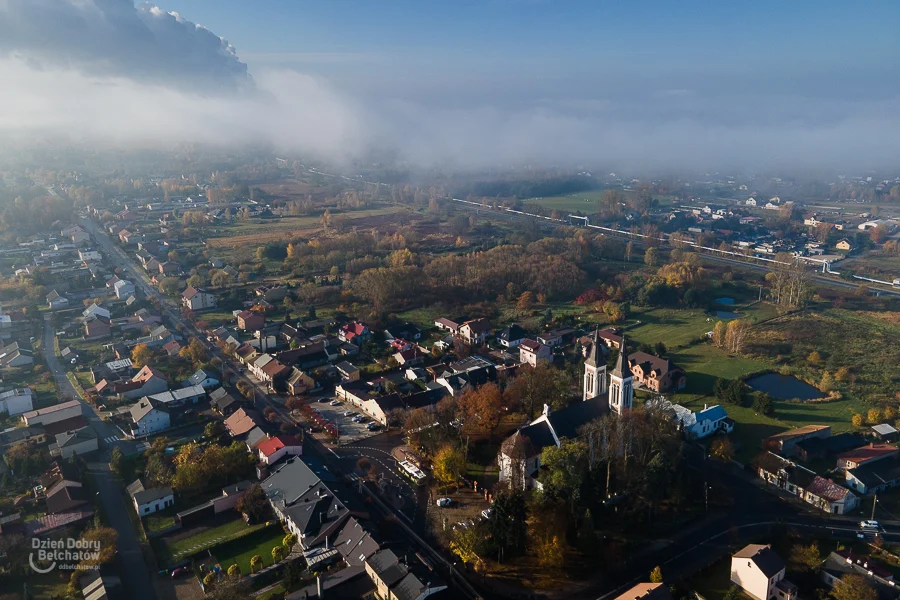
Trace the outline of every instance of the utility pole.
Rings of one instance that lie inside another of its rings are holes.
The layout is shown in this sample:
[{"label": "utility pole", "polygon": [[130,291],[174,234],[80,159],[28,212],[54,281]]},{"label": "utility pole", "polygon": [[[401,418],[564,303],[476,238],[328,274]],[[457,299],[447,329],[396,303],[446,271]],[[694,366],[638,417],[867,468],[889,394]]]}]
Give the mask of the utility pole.
[{"label": "utility pole", "polygon": [[873,498],[873,502],[871,520],[874,520],[875,516],[875,509],[877,502],[877,493],[876,493]]}]

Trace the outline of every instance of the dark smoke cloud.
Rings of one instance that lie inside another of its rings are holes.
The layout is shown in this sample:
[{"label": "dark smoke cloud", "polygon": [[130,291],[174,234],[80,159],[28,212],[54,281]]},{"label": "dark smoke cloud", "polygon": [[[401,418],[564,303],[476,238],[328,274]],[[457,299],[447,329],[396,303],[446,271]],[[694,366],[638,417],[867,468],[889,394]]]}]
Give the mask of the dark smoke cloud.
[{"label": "dark smoke cloud", "polygon": [[206,29],[148,3],[136,7],[132,0],[0,0],[0,56],[17,56],[38,68],[66,67],[93,76],[113,76],[208,94],[251,87],[252,83],[245,64],[241,62],[228,42]]}]

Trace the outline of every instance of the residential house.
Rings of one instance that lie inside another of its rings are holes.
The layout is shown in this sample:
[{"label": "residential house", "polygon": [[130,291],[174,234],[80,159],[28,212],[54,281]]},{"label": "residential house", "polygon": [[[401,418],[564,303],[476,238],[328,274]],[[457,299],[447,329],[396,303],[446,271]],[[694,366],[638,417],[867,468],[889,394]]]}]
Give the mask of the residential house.
[{"label": "residential house", "polygon": [[339,330],[338,337],[342,342],[351,343],[358,346],[371,337],[371,332],[366,324],[358,321],[343,325]]},{"label": "residential house", "polygon": [[642,352],[636,352],[629,355],[629,365],[636,384],[647,388],[654,392],[660,393],[683,389],[686,385],[686,373],[669,360]]},{"label": "residential house", "polygon": [[131,400],[163,392],[168,389],[168,380],[166,376],[149,365],[146,365],[128,381],[114,383],[107,387],[100,384],[96,385],[96,390],[103,395],[112,394]]},{"label": "residential house", "polygon": [[379,550],[379,545],[354,517],[350,517],[334,538],[333,547],[338,550],[344,561],[351,567],[361,567],[367,559]]},{"label": "residential house", "polygon": [[188,309],[193,311],[197,311],[216,308],[217,305],[216,296],[202,289],[189,286],[181,293],[182,302],[183,306]]},{"label": "residential house", "polygon": [[524,328],[523,328],[517,324],[512,324],[512,325],[505,327],[496,337],[501,346],[508,348],[514,348],[519,346],[519,344],[527,338],[527,333]]},{"label": "residential house", "polygon": [[499,476],[500,480],[518,488],[541,487],[536,479],[540,464],[540,456],[543,449],[550,446],[560,446],[562,438],[577,439],[579,435],[578,431],[580,427],[610,413],[609,399],[605,394],[597,397],[573,404],[563,409],[552,412],[546,403],[541,416],[519,430],[503,442],[498,456]]},{"label": "residential house", "polygon": [[0,349],[0,367],[7,368],[26,367],[34,364],[34,359],[32,350],[21,347],[18,342],[13,342]]},{"label": "residential house", "polygon": [[891,457],[896,457],[900,452],[900,448],[886,444],[873,444],[875,443],[838,454],[836,468],[840,470],[856,469],[861,466],[885,459]]},{"label": "residential house", "polygon": [[603,329],[597,331],[597,337],[604,342],[607,347],[611,349],[617,349],[621,348],[623,337],[611,329]]},{"label": "residential house", "polygon": [[407,322],[399,326],[392,326],[385,330],[384,334],[386,340],[401,339],[415,342],[421,339],[421,330],[412,323]]},{"label": "residential house", "polygon": [[241,407],[231,414],[224,422],[226,428],[231,436],[237,438],[244,436],[253,429],[261,424],[260,416],[254,410]]},{"label": "residential house", "polygon": [[636,585],[612,600],[674,600],[667,586],[662,583],[641,583]]},{"label": "residential house", "polygon": [[46,300],[50,309],[53,310],[57,310],[69,307],[69,301],[66,297],[61,295],[58,291],[54,290],[46,295]]},{"label": "residential house", "polygon": [[218,386],[220,381],[215,373],[202,369],[199,369],[186,380],[182,383],[182,387],[200,386],[205,389],[209,389]]},{"label": "residential house", "polygon": [[135,287],[130,281],[124,280],[119,280],[114,285],[114,289],[116,297],[121,300],[125,300],[135,295]]},{"label": "residential house", "polygon": [[889,424],[884,423],[876,425],[871,428],[873,436],[883,442],[887,442],[889,443],[896,442],[900,434],[896,428]]},{"label": "residential house", "polygon": [[520,362],[536,367],[538,363],[547,363],[553,361],[553,355],[551,346],[543,344],[535,340],[525,339],[519,345]]},{"label": "residential house", "polygon": [[39,425],[30,426],[11,428],[0,432],[0,451],[22,444],[29,444],[42,445],[47,442],[47,435],[43,426]]},{"label": "residential house", "polygon": [[857,575],[865,579],[867,583],[875,589],[878,598],[893,599],[897,598],[897,582],[894,578],[892,570],[885,564],[870,555],[859,555],[847,549],[831,552],[818,569],[820,579],[830,588],[840,585],[844,576],[852,574]]},{"label": "residential house", "polygon": [[442,581],[431,571],[424,569],[424,573],[415,574],[416,567],[408,561],[402,563],[391,549],[381,549],[365,560],[365,570],[376,587],[376,596],[385,600],[420,600],[447,589],[447,585]]},{"label": "residential house", "polygon": [[459,332],[460,326],[458,323],[449,319],[441,317],[434,321],[434,325],[440,330],[451,332],[450,333],[455,336]]},{"label": "residential house", "polygon": [[131,498],[138,516],[141,517],[158,512],[170,507],[174,506],[174,493],[171,487],[166,486],[162,487],[146,488],[140,478],[136,480],[126,487],[127,493]]},{"label": "residential house", "polygon": [[418,365],[423,363],[425,359],[425,354],[417,347],[412,347],[412,348],[393,354],[393,357],[401,367],[408,367]]},{"label": "residential house", "polygon": [[830,426],[816,425],[808,425],[802,427],[777,434],[765,439],[762,444],[763,448],[775,452],[784,457],[790,457],[795,455],[797,451],[797,445],[798,443],[817,438],[822,439],[832,436]]},{"label": "residential house", "polygon": [[319,387],[317,382],[308,374],[302,370],[295,367],[291,367],[290,372],[285,381],[285,387],[290,394],[297,396],[307,394]]},{"label": "residential house", "polygon": [[258,460],[267,465],[272,465],[281,459],[286,456],[300,456],[302,453],[302,441],[297,437],[290,435],[281,434],[272,437],[258,444],[255,448]]},{"label": "residential house", "polygon": [[823,511],[833,514],[846,514],[858,506],[858,497],[847,489],[829,480],[820,477],[808,469],[770,452],[763,452],[757,459],[757,469],[760,477],[768,483],[791,494]]},{"label": "residential house", "polygon": [[65,459],[75,455],[81,455],[95,451],[99,448],[97,435],[91,427],[85,427],[74,431],[69,431],[62,433],[56,435],[56,440],[50,447],[50,452],[52,456],[57,456]]},{"label": "residential house", "polygon": [[182,346],[178,340],[172,340],[162,345],[162,348],[168,356],[174,356],[178,355],[182,348]]},{"label": "residential house", "polygon": [[85,339],[97,339],[110,336],[111,334],[111,325],[109,320],[96,316],[92,316],[84,319],[85,335]]},{"label": "residential house", "polygon": [[33,394],[31,388],[15,388],[0,392],[0,413],[4,413],[14,417],[33,410]]},{"label": "residential house", "polygon": [[211,408],[224,417],[228,417],[241,407],[243,403],[227,391],[223,386],[212,391],[209,395]]},{"label": "residential house", "polygon": [[373,393],[371,387],[366,383],[359,381],[346,381],[338,384],[335,389],[335,396],[339,399],[346,401],[361,409],[379,423],[386,426],[389,414],[392,410],[405,407],[398,394],[390,394],[383,396]]},{"label": "residential house", "polygon": [[245,331],[255,331],[261,329],[265,323],[265,315],[261,313],[248,310],[240,311],[236,316],[238,329]]},{"label": "residential house", "polygon": [[55,482],[46,492],[44,497],[47,513],[53,515],[73,512],[83,510],[88,503],[88,499],[87,494],[81,482],[70,479],[64,478]]},{"label": "residential house", "polygon": [[159,263],[158,271],[161,275],[166,276],[171,276],[178,275],[182,271],[180,264],[174,261],[167,261]]},{"label": "residential house", "polygon": [[27,426],[40,425],[46,425],[74,417],[83,415],[83,407],[80,401],[76,400],[72,400],[66,402],[43,408],[30,411],[23,414],[22,418]]},{"label": "residential house", "polygon": [[300,547],[306,551],[325,543],[326,538],[333,538],[350,516],[349,511],[313,470],[297,457],[288,460],[272,471],[271,475],[262,482],[261,486],[269,501],[275,514],[295,536]]},{"label": "residential house", "polygon": [[465,322],[459,327],[458,336],[468,344],[474,346],[483,345],[491,330],[491,325],[490,320],[483,318],[471,320]]},{"label": "residential house", "polygon": [[670,404],[666,401],[661,401],[660,405],[665,405],[664,410],[668,409],[680,428],[688,439],[702,439],[717,433],[730,433],[734,427],[734,421],[729,418],[726,410],[720,405],[709,406],[705,404],[703,410],[695,411],[683,406],[675,404]]},{"label": "residential house", "polygon": [[360,378],[360,369],[347,361],[342,361],[334,365],[343,380],[348,381],[358,381]]},{"label": "residential house", "polygon": [[143,398],[130,408],[130,414],[132,425],[130,434],[133,438],[147,436],[169,428],[171,423],[169,408],[165,403],[148,398]]},{"label": "residential house", "polygon": [[847,486],[865,495],[878,493],[896,487],[900,484],[900,457],[893,456],[886,459],[867,463],[852,469],[846,470],[845,474]]},{"label": "residential house", "polygon": [[730,581],[743,591],[758,600],[795,600],[797,596],[797,587],[785,579],[786,563],[767,545],[749,544],[732,556]]},{"label": "residential house", "polygon": [[855,248],[854,247],[849,239],[843,238],[836,243],[834,247],[838,250],[850,252]]},{"label": "residential house", "polygon": [[257,296],[262,298],[268,302],[272,303],[284,300],[288,293],[287,287],[280,285],[263,285],[256,288],[254,291]]},{"label": "residential house", "polygon": [[171,408],[178,408],[197,403],[206,396],[206,391],[202,386],[196,385],[190,386],[174,390],[169,390],[147,396],[149,398],[155,401],[163,403]]},{"label": "residential house", "polygon": [[537,337],[537,341],[552,348],[569,343],[573,340],[577,331],[571,328],[561,328],[544,332]]},{"label": "residential house", "polygon": [[111,320],[111,315],[110,311],[104,308],[97,303],[93,303],[82,312],[82,316],[86,319],[94,317],[99,317],[107,320]]},{"label": "residential house", "polygon": [[839,434],[823,438],[816,437],[799,442],[794,446],[795,450],[795,456],[800,460],[805,462],[811,460],[836,456],[838,454],[866,445],[868,440],[857,433],[845,432]]}]

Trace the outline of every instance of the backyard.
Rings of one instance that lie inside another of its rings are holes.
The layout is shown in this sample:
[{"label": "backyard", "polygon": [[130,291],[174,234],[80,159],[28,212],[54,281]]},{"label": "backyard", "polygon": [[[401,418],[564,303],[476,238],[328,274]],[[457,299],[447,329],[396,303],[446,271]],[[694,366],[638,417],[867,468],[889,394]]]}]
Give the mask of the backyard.
[{"label": "backyard", "polygon": [[232,540],[245,537],[265,528],[266,524],[251,525],[247,526],[241,518],[234,519],[212,526],[203,526],[177,532],[161,538],[157,538],[152,541],[160,565],[174,563],[194,554]]},{"label": "backyard", "polygon": [[245,536],[218,545],[212,550],[222,569],[226,571],[230,565],[237,564],[243,574],[250,574],[250,560],[255,555],[259,555],[265,567],[273,565],[272,549],[277,546],[281,546],[285,535],[285,531],[280,524],[274,524],[267,527],[263,527]]}]

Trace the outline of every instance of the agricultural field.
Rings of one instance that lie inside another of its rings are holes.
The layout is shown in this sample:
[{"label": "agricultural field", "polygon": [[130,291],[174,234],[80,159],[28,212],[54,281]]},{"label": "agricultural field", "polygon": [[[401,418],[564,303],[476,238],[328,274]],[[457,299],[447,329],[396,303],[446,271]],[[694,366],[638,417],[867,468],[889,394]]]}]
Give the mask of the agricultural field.
[{"label": "agricultural field", "polygon": [[896,278],[900,278],[900,256],[892,256],[883,254],[879,252],[871,252],[863,256],[844,261],[841,265],[852,269],[859,275],[891,282]]},{"label": "agricultural field", "polygon": [[579,211],[585,214],[592,214],[597,212],[597,203],[606,190],[591,190],[562,196],[529,198],[522,201],[527,204],[537,204],[551,210],[558,210],[562,212],[574,213]]}]

